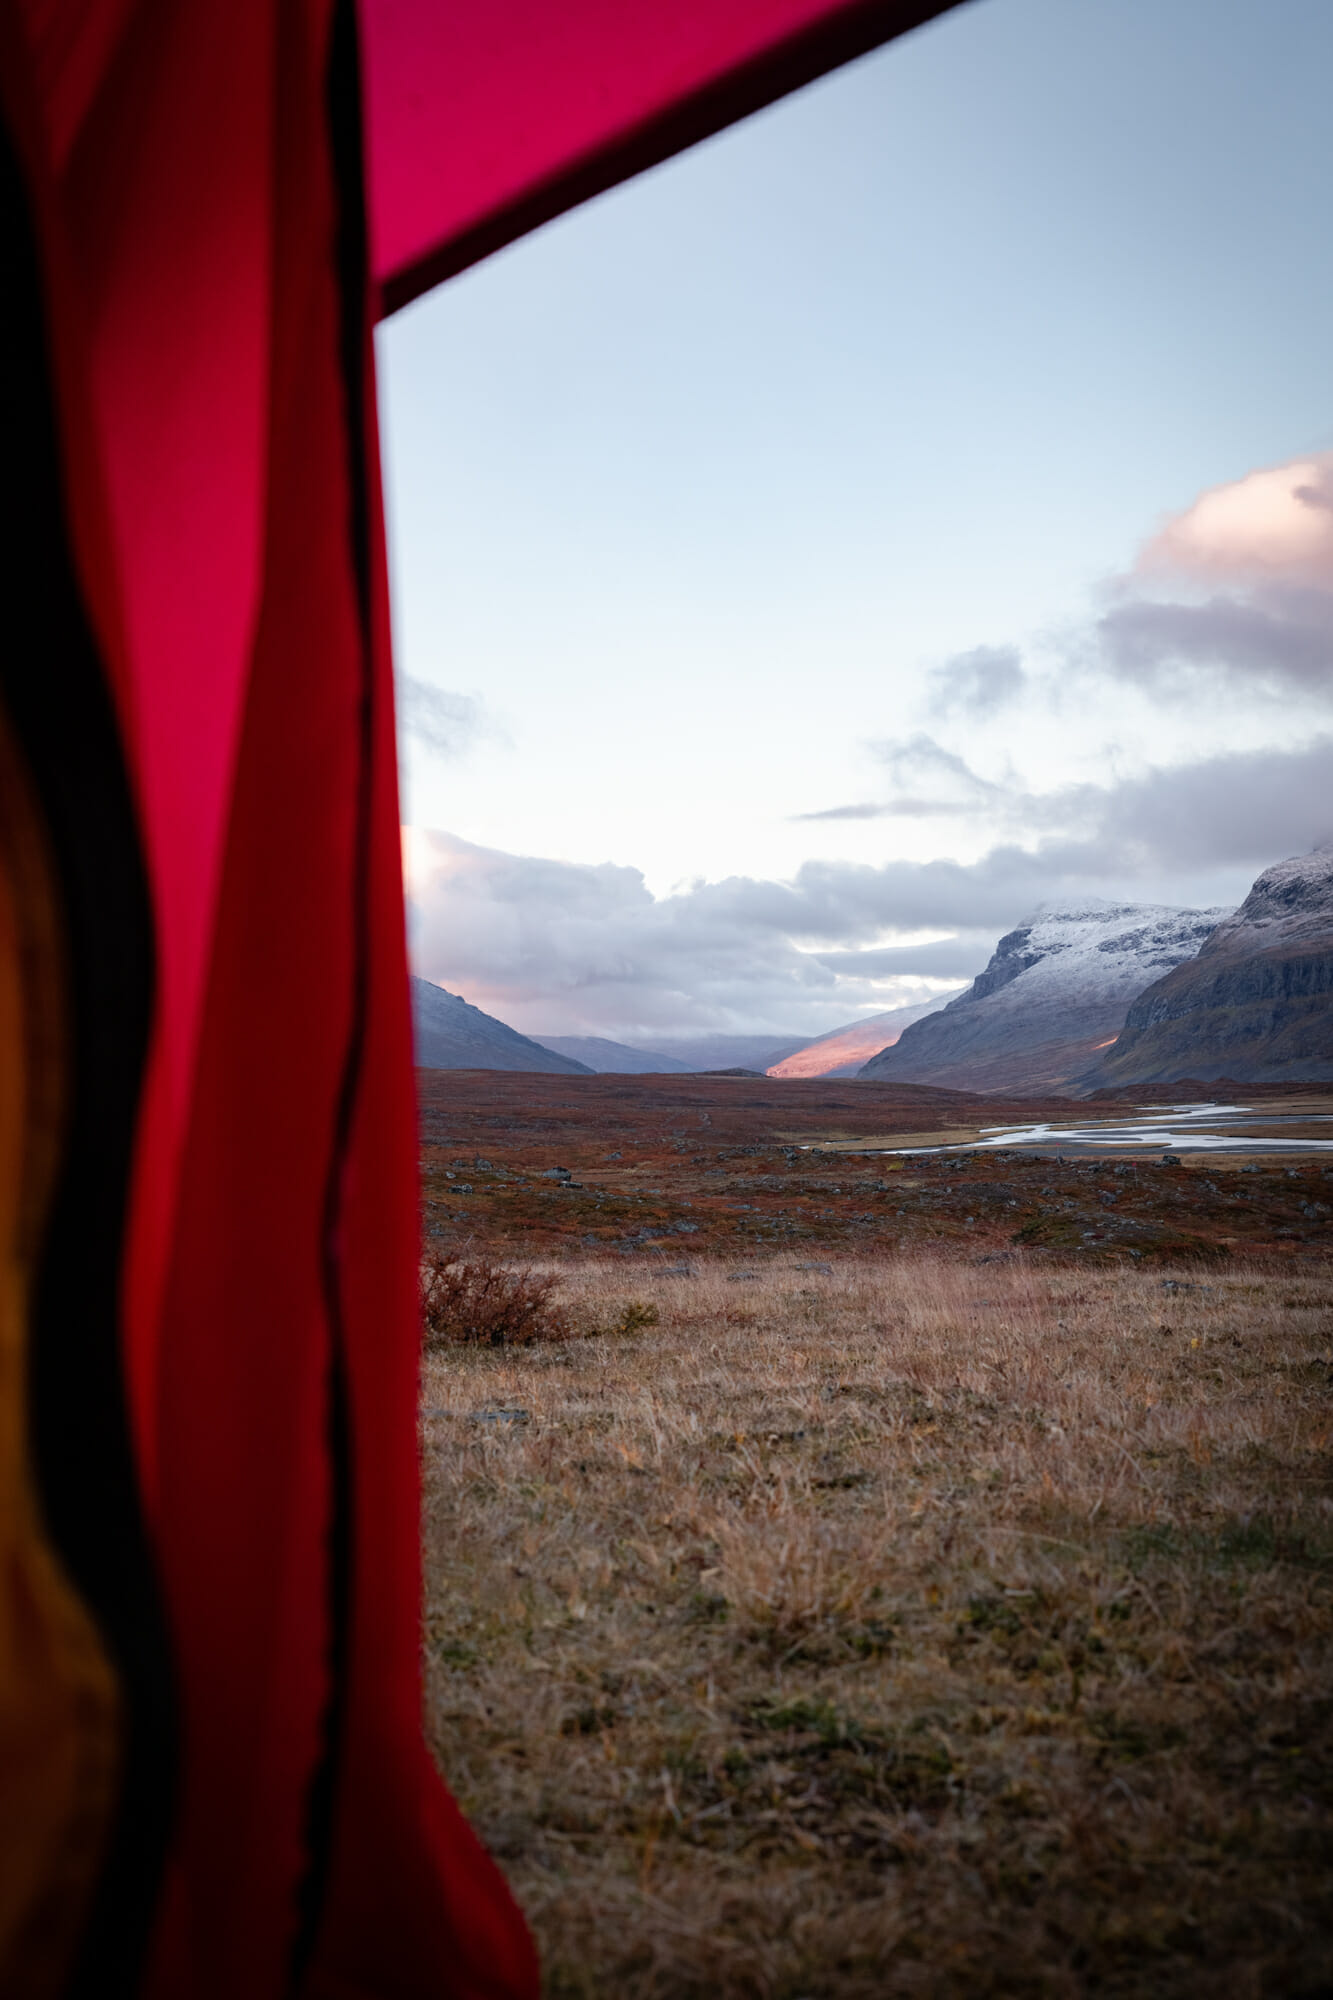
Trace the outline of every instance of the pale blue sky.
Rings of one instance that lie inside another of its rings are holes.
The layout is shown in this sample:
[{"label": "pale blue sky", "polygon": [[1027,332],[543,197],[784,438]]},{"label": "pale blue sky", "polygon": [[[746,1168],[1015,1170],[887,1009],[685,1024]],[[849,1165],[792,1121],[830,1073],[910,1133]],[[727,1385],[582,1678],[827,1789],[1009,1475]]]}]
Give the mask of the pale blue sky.
[{"label": "pale blue sky", "polygon": [[[1039,848],[1041,815],[1024,830],[1011,802],[1075,785],[1139,783],[1151,767],[1296,746],[1320,725],[1319,689],[1182,701],[1084,668],[1089,623],[1143,541],[1205,488],[1333,446],[1333,256],[1329,240],[1328,85],[1333,73],[1333,8],[1321,0],[979,0],[543,230],[419,302],[380,331],[399,669],[453,695],[408,743],[406,818],[480,847],[571,864],[640,868],[656,898],[696,878],[788,882],[805,863],[873,871],[893,862],[982,864],[999,836],[964,784],[955,812],[810,821],[797,816],[889,796],[903,766],[876,746],[925,735],[1011,801],[1005,839]],[[431,974],[534,1024],[632,1027],[633,1003],[592,997],[598,974],[547,964],[553,946],[512,889],[502,914],[450,954],[448,917],[427,924]],[[1239,895],[1253,870],[1248,849],[1209,857],[1160,845],[1097,892],[1209,902]],[[978,646],[1019,648],[1031,680],[1026,696],[989,713],[942,711],[931,668]],[[918,993],[901,982],[846,982],[796,1004],[835,1021]],[[749,1000],[701,1002],[712,1026],[786,1025],[784,993],[761,981]],[[885,903],[877,942],[951,934],[958,919],[911,920]],[[827,918],[794,948],[871,945]],[[614,918],[594,950],[614,951]]]}]

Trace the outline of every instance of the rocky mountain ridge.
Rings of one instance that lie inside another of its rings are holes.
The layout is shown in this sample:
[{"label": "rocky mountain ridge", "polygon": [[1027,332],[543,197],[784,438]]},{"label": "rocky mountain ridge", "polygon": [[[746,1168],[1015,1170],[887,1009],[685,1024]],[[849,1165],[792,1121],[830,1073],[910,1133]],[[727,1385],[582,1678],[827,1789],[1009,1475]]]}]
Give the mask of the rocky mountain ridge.
[{"label": "rocky mountain ridge", "polygon": [[1263,870],[1238,910],[1218,924],[1195,957],[1170,970],[1133,999],[1118,1039],[1080,1081],[1088,1088],[1113,1088],[1187,1077],[1262,1082],[1333,1080],[1333,847],[1331,843]]}]

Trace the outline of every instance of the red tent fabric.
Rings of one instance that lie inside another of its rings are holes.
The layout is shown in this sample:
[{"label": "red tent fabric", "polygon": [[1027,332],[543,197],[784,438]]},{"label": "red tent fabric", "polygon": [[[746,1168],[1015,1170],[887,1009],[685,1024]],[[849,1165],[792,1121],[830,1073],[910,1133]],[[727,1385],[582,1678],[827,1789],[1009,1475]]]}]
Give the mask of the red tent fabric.
[{"label": "red tent fabric", "polygon": [[389,311],[564,209],[667,157],[835,66],[945,11],[957,0],[601,0],[492,0],[486,5],[443,5],[427,0],[363,0],[372,270]]},{"label": "red tent fabric", "polygon": [[[96,1622],[121,1691],[118,1803],[86,1797],[60,1876],[67,1937],[28,1989],[175,2000],[535,1995],[536,1960],[509,1893],[435,1776],[420,1734],[415,1140],[371,320],[549,215],[941,7],[820,0],[487,0],[339,0],[0,0],[0,93],[13,168],[1,226],[13,300],[5,367],[21,437],[7,473],[6,602],[33,602],[49,638],[44,656],[10,658],[0,675],[0,718],[45,813],[68,987],[63,1154],[29,1329],[33,1466],[49,1545]],[[0,1724],[22,1697],[5,1683],[6,1602],[0,1599]]]}]

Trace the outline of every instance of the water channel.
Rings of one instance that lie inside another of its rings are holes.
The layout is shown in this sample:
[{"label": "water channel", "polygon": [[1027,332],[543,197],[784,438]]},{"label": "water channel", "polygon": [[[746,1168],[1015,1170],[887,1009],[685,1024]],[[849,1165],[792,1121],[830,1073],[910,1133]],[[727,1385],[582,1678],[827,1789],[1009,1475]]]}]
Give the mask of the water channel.
[{"label": "water channel", "polygon": [[1289,1106],[1280,1110],[1270,1104],[1153,1104],[1127,1118],[1092,1118],[1070,1122],[1039,1122],[1022,1126],[979,1126],[975,1140],[943,1146],[887,1146],[884,1152],[976,1152],[1014,1148],[1087,1154],[1102,1152],[1245,1152],[1249,1154],[1282,1154],[1288,1152],[1333,1152],[1333,1110],[1315,1110],[1315,1106]]},{"label": "water channel", "polygon": [[1061,1153],[1072,1157],[1114,1153],[1266,1155],[1333,1153],[1333,1100],[1325,1097],[1264,1105],[1200,1103],[1156,1105],[1116,1118],[1049,1122],[976,1128],[974,1134],[924,1135],[889,1145],[870,1140],[854,1150],[886,1154],[967,1152],[1022,1149],[1045,1154]]}]

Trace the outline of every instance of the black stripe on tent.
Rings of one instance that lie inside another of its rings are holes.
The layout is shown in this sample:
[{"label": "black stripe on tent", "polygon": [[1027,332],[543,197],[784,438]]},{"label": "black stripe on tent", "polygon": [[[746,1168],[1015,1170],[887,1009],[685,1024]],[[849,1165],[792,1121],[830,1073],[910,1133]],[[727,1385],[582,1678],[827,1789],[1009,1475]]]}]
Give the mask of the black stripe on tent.
[{"label": "black stripe on tent", "polygon": [[348,1155],[364,1066],[370,979],[370,854],[375,750],[371,586],[371,470],[367,461],[368,248],[364,196],[360,63],[353,0],[335,0],[325,94],[337,210],[335,254],[339,304],[339,362],[343,388],[350,505],[347,527],[358,614],[360,675],[357,706],[357,767],[353,838],[351,1009],[324,1193],[321,1262],[330,1344],[326,1393],[331,1505],[328,1545],[328,1695],[322,1720],[322,1748],[306,1797],[306,1865],[297,1896],[298,1926],[291,1961],[291,1990],[296,1991],[314,1950],[327,1892],[335,1830],[345,1722],[354,1575],[354,1478],[346,1326],[338,1243]]}]

